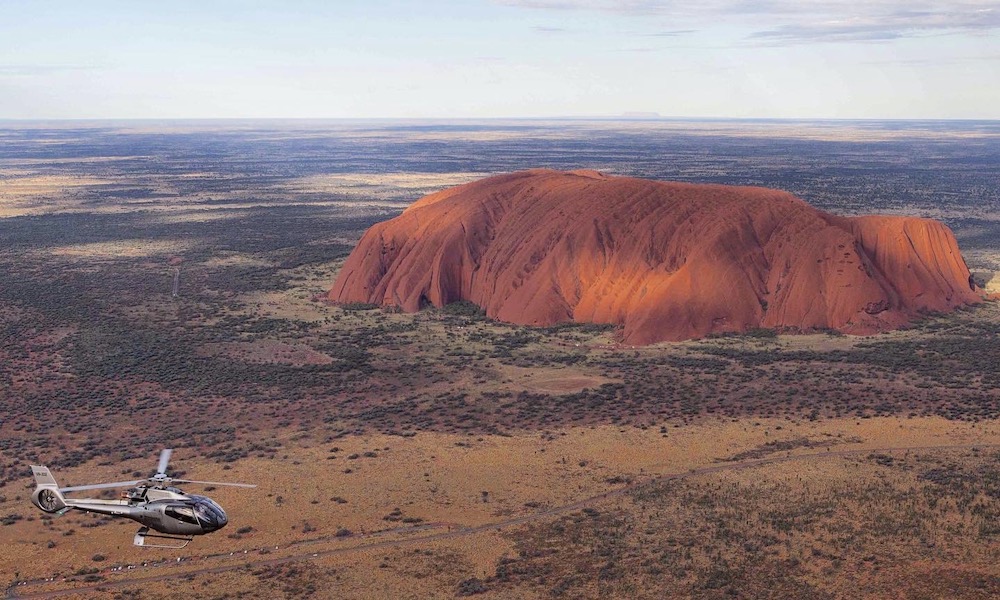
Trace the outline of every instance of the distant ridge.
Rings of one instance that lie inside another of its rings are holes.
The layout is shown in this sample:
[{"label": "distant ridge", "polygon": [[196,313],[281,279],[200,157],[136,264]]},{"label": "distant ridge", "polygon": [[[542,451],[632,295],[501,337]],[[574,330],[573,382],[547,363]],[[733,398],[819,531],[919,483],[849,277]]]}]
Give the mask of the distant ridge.
[{"label": "distant ridge", "polygon": [[493,177],[438,192],[421,199],[396,218],[371,227],[348,258],[327,297],[336,302],[371,302],[415,311],[425,304],[442,305],[465,299],[484,308],[488,316],[517,324],[548,325],[568,321],[610,323],[622,326],[623,341],[631,345],[696,338],[712,333],[741,332],[760,327],[799,331],[830,329],[862,335],[900,327],[924,312],[944,312],[982,300],[950,229],[936,220],[890,216],[840,217],[819,210],[786,192],[762,188],[663,182],[604,175],[595,171],[532,170]]},{"label": "distant ridge", "polygon": [[661,114],[657,112],[637,111],[629,111],[621,113],[622,118],[630,119],[634,119],[639,118],[639,119],[648,118],[661,118]]}]

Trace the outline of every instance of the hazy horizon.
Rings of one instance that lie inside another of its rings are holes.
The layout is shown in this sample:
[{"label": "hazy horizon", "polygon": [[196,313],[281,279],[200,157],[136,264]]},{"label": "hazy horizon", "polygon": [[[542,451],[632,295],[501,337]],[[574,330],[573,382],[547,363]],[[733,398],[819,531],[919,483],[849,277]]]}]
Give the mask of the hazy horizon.
[{"label": "hazy horizon", "polygon": [[627,122],[700,123],[722,122],[801,123],[992,123],[1000,122],[1000,117],[992,118],[941,117],[929,118],[905,117],[891,118],[869,117],[757,117],[695,116],[682,116],[664,115],[639,117],[612,114],[608,115],[495,116],[473,117],[395,117],[391,116],[351,117],[315,117],[311,116],[293,117],[212,117],[14,117],[0,117],[0,123],[22,124],[37,123],[224,123],[230,124],[262,122],[279,123],[426,123],[440,125],[451,123],[458,124],[471,123],[503,123],[561,121]]}]

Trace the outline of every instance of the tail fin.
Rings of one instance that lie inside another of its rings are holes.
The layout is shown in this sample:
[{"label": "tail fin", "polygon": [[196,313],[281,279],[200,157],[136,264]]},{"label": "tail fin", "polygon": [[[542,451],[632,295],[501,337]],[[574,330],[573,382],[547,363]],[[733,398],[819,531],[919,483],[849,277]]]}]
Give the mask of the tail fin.
[{"label": "tail fin", "polygon": [[50,513],[57,512],[68,508],[55,480],[48,468],[44,466],[38,466],[32,465],[32,472],[36,482],[36,489],[32,496],[32,501],[39,509]]},{"label": "tail fin", "polygon": [[37,487],[45,486],[58,488],[58,485],[48,468],[44,466],[38,466],[32,465],[31,467],[33,475],[35,479]]}]

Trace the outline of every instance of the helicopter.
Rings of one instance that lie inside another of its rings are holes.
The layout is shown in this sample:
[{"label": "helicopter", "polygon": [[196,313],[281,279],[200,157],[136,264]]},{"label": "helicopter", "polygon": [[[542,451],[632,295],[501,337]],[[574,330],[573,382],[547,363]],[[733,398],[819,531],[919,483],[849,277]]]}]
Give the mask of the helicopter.
[{"label": "helicopter", "polygon": [[[227,525],[228,519],[220,505],[206,496],[186,493],[172,484],[185,483],[255,488],[253,484],[200,481],[167,477],[166,470],[173,449],[163,449],[160,455],[156,475],[146,479],[65,487],[60,488],[48,468],[44,466],[30,466],[37,485],[31,497],[32,503],[44,512],[62,514],[72,509],[93,513],[129,518],[142,524],[132,541],[135,546],[178,549],[183,548],[196,536],[214,532]],[[119,499],[66,498],[63,493],[125,487]]]}]

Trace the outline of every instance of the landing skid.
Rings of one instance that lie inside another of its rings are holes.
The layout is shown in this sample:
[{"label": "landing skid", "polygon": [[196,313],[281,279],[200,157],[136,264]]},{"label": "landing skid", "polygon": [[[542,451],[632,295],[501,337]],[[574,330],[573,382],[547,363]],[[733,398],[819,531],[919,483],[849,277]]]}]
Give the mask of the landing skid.
[{"label": "landing skid", "polygon": [[[135,546],[156,548],[179,549],[184,548],[194,538],[189,536],[178,536],[156,533],[150,533],[148,527],[142,526],[135,535],[133,542]],[[165,542],[157,543],[157,540],[171,540],[182,543],[176,544],[169,544]]]}]

